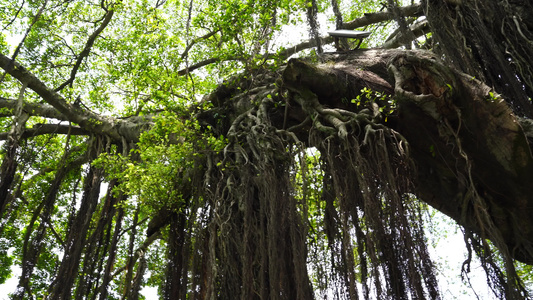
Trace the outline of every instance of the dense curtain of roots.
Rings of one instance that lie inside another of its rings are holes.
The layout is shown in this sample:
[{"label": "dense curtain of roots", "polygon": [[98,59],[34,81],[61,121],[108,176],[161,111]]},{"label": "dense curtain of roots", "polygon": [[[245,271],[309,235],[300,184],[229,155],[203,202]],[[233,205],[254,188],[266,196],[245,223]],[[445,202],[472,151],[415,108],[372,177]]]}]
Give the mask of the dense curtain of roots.
[{"label": "dense curtain of roots", "polygon": [[[226,124],[229,143],[222,156],[211,158],[212,171],[208,172],[209,242],[209,260],[206,267],[210,276],[206,289],[208,296],[218,295],[223,299],[235,294],[244,299],[252,298],[301,299],[310,297],[335,298],[419,299],[440,297],[432,263],[428,256],[421,218],[421,204],[414,197],[415,190],[412,181],[416,176],[409,154],[409,146],[402,135],[381,124],[377,104],[358,98],[366,107],[357,111],[327,107],[321,102],[335,100],[326,86],[339,88],[336,92],[349,98],[364,97],[338,83],[349,82],[344,75],[316,69],[303,62],[291,60],[284,72],[282,84],[275,86],[268,80],[254,86],[253,82],[247,81],[246,92],[233,95],[229,87],[218,90],[215,96],[233,105],[232,111],[238,111],[231,124]],[[503,252],[504,271],[485,237],[467,232],[467,247],[479,256],[498,297],[522,298],[526,293],[517,277],[510,254]],[[448,144],[453,144],[464,169],[457,171],[471,189],[467,213],[480,219],[485,232],[494,229],[484,201],[477,193],[469,165],[470,158],[463,150],[460,137],[447,137],[445,128],[438,128]],[[294,111],[300,109],[300,124],[287,124],[286,120],[270,120],[276,110],[275,105],[283,102]],[[315,147],[320,159],[318,166],[306,171],[304,147]],[[427,90],[416,91],[429,94],[434,86],[428,81]],[[394,72],[396,82],[403,82],[403,78]],[[496,235],[495,242],[498,248],[504,249]],[[442,71],[442,81],[452,71]],[[429,69],[433,63],[425,63]]]},{"label": "dense curtain of roots", "polygon": [[258,108],[252,108],[236,119],[229,134],[230,138],[221,161],[217,163],[219,167],[209,182],[209,202],[213,218],[209,225],[212,229],[213,239],[211,251],[216,264],[211,266],[213,277],[208,288],[210,294],[225,299],[235,298],[248,299],[312,299],[312,291],[307,274],[305,208],[305,204],[297,202],[292,184],[295,174],[292,168],[294,162],[290,144],[290,136],[276,131],[270,124],[265,113],[267,101],[263,100]]},{"label": "dense curtain of roots", "polygon": [[[275,105],[273,99],[284,93],[271,86],[271,90],[249,88],[245,102],[256,104],[240,107],[240,112],[228,126],[228,144],[222,153],[209,156],[203,184],[202,215],[191,235],[186,232],[190,217],[178,218],[171,226],[171,233],[178,228],[181,233],[173,234],[177,249],[168,253],[179,261],[173,265],[182,271],[181,280],[194,280],[181,288],[179,294],[187,291],[198,298],[243,299],[311,299],[315,297],[343,299],[408,299],[439,298],[439,293],[433,267],[428,255],[421,220],[420,203],[411,196],[411,168],[408,155],[408,146],[396,132],[374,124],[365,117],[355,119],[342,128],[348,135],[333,133],[317,124],[332,121],[331,116],[317,114],[316,124],[320,129],[312,127],[309,141],[301,142],[293,132],[274,127],[268,113]],[[305,150],[309,145],[317,148],[310,151],[320,155],[320,163],[311,171],[305,162],[310,150]],[[184,250],[177,245],[191,249],[192,253],[185,253],[193,263],[187,267],[183,261]],[[167,277],[167,289],[178,281],[178,274]],[[231,100],[236,103],[243,94]],[[195,285],[194,278],[201,278]],[[177,291],[167,293],[168,297]]]},{"label": "dense curtain of roots", "polygon": [[[468,276],[473,251],[478,256],[486,273],[488,282],[494,292],[499,298],[514,299],[522,299],[527,298],[527,292],[524,287],[516,272],[511,253],[514,249],[509,249],[505,241],[506,237],[502,233],[496,222],[496,218],[491,213],[491,197],[479,192],[484,188],[474,174],[475,151],[467,150],[467,141],[475,140],[464,132],[470,133],[474,127],[467,116],[468,112],[463,103],[441,95],[430,89],[418,90],[417,85],[412,83],[417,81],[416,76],[410,76],[417,73],[397,69],[408,65],[415,68],[424,69],[433,74],[429,76],[425,75],[426,78],[438,78],[442,83],[427,84],[426,87],[435,86],[442,86],[446,83],[454,85],[459,99],[469,99],[472,104],[475,100],[475,95],[470,95],[466,92],[477,88],[465,89],[449,75],[449,69],[444,67],[433,60],[424,60],[419,57],[414,58],[407,56],[397,56],[391,63],[390,67],[395,76],[396,86],[395,90],[398,101],[405,103],[416,103],[425,108],[428,115],[437,112],[436,117],[439,138],[446,142],[446,146],[454,148],[447,151],[453,155],[454,164],[449,163],[457,180],[457,186],[462,188],[461,206],[463,222],[468,217],[477,228],[477,235],[467,228],[465,235],[465,240],[469,253],[469,257],[465,262],[464,275]],[[444,109],[433,110],[423,103],[435,104],[443,99],[451,104],[448,109],[452,108],[453,113],[446,114]],[[519,244],[530,254],[531,246],[527,239],[516,234]],[[509,109],[505,106],[501,106],[504,111]],[[469,78],[470,85],[475,81]],[[483,109],[479,108],[476,112],[480,113]],[[475,119],[475,123],[481,122]]]},{"label": "dense curtain of roots", "polygon": [[444,59],[458,69],[483,81],[489,86],[494,87],[497,92],[503,94],[517,115],[533,118],[533,107],[529,99],[533,99],[533,70],[529,59],[533,56],[533,6],[530,1],[525,0],[513,1],[458,1],[424,0],[423,6],[436,40],[435,51],[442,54]]},{"label": "dense curtain of roots", "polygon": [[[366,299],[372,296],[379,299],[438,298],[439,294],[432,263],[429,258],[425,243],[421,220],[419,203],[411,198],[409,192],[411,188],[410,175],[411,170],[407,154],[407,145],[402,143],[396,132],[386,129],[367,129],[366,137],[359,127],[355,127],[354,131],[343,140],[316,132],[313,138],[321,154],[323,167],[325,172],[322,199],[326,202],[325,222],[328,244],[332,254],[331,263],[342,281],[337,283],[345,287],[347,293],[340,293],[348,299],[357,299],[360,294]],[[361,143],[364,135],[366,144]]]}]

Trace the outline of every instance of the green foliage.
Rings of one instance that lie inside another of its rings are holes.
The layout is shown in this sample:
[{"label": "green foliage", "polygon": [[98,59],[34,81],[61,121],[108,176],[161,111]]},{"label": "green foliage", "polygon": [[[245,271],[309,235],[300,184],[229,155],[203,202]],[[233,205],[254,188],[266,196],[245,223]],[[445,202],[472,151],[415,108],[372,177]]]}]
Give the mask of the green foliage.
[{"label": "green foliage", "polygon": [[116,190],[132,196],[137,196],[137,200],[156,210],[164,206],[180,206],[182,191],[174,188],[185,184],[184,181],[191,180],[187,175],[197,166],[194,162],[208,151],[220,152],[227,143],[223,137],[214,137],[208,132],[201,134],[202,130],[196,121],[184,120],[173,114],[166,114],[157,118],[154,126],[148,131],[142,134],[136,149],[131,150],[130,154],[126,156],[105,153],[92,163],[93,165],[105,170],[109,179],[118,179],[122,182]]},{"label": "green foliage", "polygon": [[361,92],[356,98],[351,100],[351,104],[352,103],[356,104],[359,109],[371,106],[373,102],[379,106],[379,110],[385,117],[385,121],[387,120],[387,116],[395,112],[396,106],[396,101],[388,95],[375,91],[373,91],[369,88],[365,87],[359,92]]},{"label": "green foliage", "polygon": [[301,205],[301,210],[307,214],[309,233],[307,237],[309,256],[308,261],[312,283],[320,290],[327,290],[327,283],[324,281],[328,272],[329,265],[328,264],[331,253],[328,247],[328,240],[324,230],[325,222],[324,215],[325,207],[325,203],[322,199],[323,180],[324,172],[320,167],[320,154],[316,148],[307,149],[298,157],[299,163],[299,167],[296,171],[294,180],[296,197]]},{"label": "green foliage", "polygon": [[436,152],[435,147],[432,143],[432,145],[430,145],[429,149],[430,155],[431,153],[431,156],[435,158],[436,156]]},{"label": "green foliage", "polygon": [[0,284],[3,284],[8,279],[12,276],[11,267],[13,263],[14,259],[13,255],[10,255],[9,250],[11,246],[11,241],[8,241],[10,240],[4,238],[0,238],[0,265],[2,266],[0,269]]},{"label": "green foliage", "polygon": [[502,101],[502,99],[500,95],[492,91],[489,91],[488,96],[486,100],[492,102],[498,102]]}]

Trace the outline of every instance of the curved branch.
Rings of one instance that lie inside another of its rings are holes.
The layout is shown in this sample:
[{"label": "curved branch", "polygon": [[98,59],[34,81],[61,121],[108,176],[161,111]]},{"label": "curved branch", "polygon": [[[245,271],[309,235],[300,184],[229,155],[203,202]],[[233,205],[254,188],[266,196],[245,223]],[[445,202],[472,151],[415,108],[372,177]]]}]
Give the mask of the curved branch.
[{"label": "curved branch", "polygon": [[[394,14],[390,12],[378,12],[376,13],[372,13],[366,14],[362,17],[343,23],[343,28],[352,30],[358,28],[394,19]],[[277,54],[269,54],[268,56],[272,58],[277,57],[285,59],[296,53],[300,52],[300,51],[314,47],[314,42],[310,40],[306,40]],[[397,8],[399,15],[403,17],[410,17],[422,15],[422,8],[420,4]],[[334,38],[330,36],[320,38],[322,44],[330,44],[334,42]]]},{"label": "curved branch", "polygon": [[113,9],[107,10],[107,12],[103,20],[102,24],[92,33],[87,42],[84,48],[78,57],[74,66],[71,71],[70,78],[54,90],[56,92],[61,90],[68,85],[72,85],[75,78],[77,72],[82,62],[90,53],[92,47],[96,39],[100,34],[108,25],[114,13]]},{"label": "curved branch", "polygon": [[200,37],[198,37],[192,40],[188,45],[181,55],[181,59],[184,59],[187,55],[188,57],[188,53],[192,47],[196,44],[201,41],[209,38],[221,30],[214,30]]},{"label": "curved branch", "polygon": [[[30,25],[27,29],[21,41],[16,48],[10,62],[12,64],[14,63],[17,56],[28,35],[33,27],[40,17],[46,6],[49,0],[45,0],[38,12],[37,13],[34,17],[31,24]],[[1,79],[0,77],[0,82],[2,82],[6,75],[7,71],[3,73]],[[7,66],[11,66],[13,65],[9,65]]]},{"label": "curved branch", "polygon": [[0,53],[0,67],[23,84],[27,84],[29,88],[36,92],[42,99],[54,107],[58,112],[62,114],[70,121],[79,125],[83,129],[93,133],[106,135],[115,140],[119,141],[123,137],[131,141],[138,141],[140,132],[146,128],[137,124],[131,124],[127,121],[119,120],[114,118],[101,116],[80,107],[69,103],[57,92],[51,89],[42,82],[37,77],[16,61],[12,62],[10,58]]},{"label": "curved branch", "polygon": [[[273,54],[267,55],[271,58],[277,57],[282,59],[286,59],[294,54],[304,50],[309,49],[315,46],[316,42],[312,40],[307,40],[305,41],[292,47],[287,48],[279,53],[280,54]],[[321,44],[330,44],[334,42],[334,38],[330,36],[326,37],[319,37]]]},{"label": "curved branch", "polygon": [[195,70],[213,63],[218,62],[223,60],[219,58],[210,58],[203,61],[199,62],[184,69],[178,71],[178,75],[182,76],[187,74]]},{"label": "curved branch", "polygon": [[8,27],[12,25],[14,21],[18,18],[18,16],[20,13],[25,4],[25,0],[23,0],[20,6],[17,10],[17,11],[12,19],[3,27],[1,31],[3,31],[7,29]]}]

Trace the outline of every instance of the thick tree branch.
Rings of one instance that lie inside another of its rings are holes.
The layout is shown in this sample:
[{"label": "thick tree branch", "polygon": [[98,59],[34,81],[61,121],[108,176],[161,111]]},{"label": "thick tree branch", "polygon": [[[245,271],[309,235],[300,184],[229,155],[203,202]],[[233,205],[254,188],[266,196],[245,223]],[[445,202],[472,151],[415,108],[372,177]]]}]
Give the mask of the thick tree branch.
[{"label": "thick tree branch", "polygon": [[[394,18],[394,14],[390,12],[379,12],[377,13],[372,13],[366,14],[362,17],[343,23],[343,29],[355,29],[373,24],[395,19]],[[314,42],[310,40],[306,40],[292,47],[289,47],[277,55],[271,54],[268,56],[273,57],[277,57],[285,59],[296,53],[300,52],[300,51],[314,47]],[[397,8],[400,16],[405,17],[422,16],[422,9],[420,4]],[[320,38],[322,44],[330,44],[334,42],[334,38],[330,36]]]},{"label": "thick tree branch", "polygon": [[57,111],[65,116],[70,121],[77,124],[82,128],[93,133],[106,135],[115,140],[119,140],[123,137],[128,140],[137,141],[143,127],[138,124],[128,124],[127,121],[118,120],[113,118],[100,116],[92,112],[71,104],[66,101],[59,93],[51,89],[28,70],[17,62],[11,62],[10,58],[0,53],[0,67],[12,76],[24,84],[27,84],[29,88],[36,92],[42,99],[54,107]]},{"label": "thick tree branch", "polygon": [[415,39],[425,34],[430,32],[429,25],[427,21],[422,21],[411,26],[409,32],[408,36],[405,36],[403,32],[398,32],[390,39],[383,44],[380,48],[388,49],[397,48],[403,45],[410,43]]},{"label": "thick tree branch", "polygon": [[[195,70],[213,63],[218,62],[223,60],[223,59],[215,57],[214,58],[210,58],[203,61],[201,61],[186,68],[178,71],[178,75],[182,76],[187,74]],[[230,60],[232,59],[227,59]]]},{"label": "thick tree branch", "polygon": [[[23,102],[22,110],[31,116],[38,116],[48,118],[52,118],[64,121],[68,121],[68,118],[64,115],[58,112],[53,106],[45,104],[39,103],[33,103]],[[0,97],[0,108],[6,108],[11,111],[0,113],[0,117],[4,117],[13,116],[13,111],[17,105],[17,100],[9,99]]]},{"label": "thick tree branch", "polygon": [[[404,36],[406,36],[406,39],[410,39],[412,40],[415,38],[408,27],[407,21],[406,21],[404,16],[402,16],[399,10],[399,8],[395,0],[388,0],[388,4],[389,4],[388,10],[394,15],[394,18],[398,24],[400,33]],[[410,45],[406,44],[406,49],[411,49]]]},{"label": "thick tree branch", "polygon": [[[355,29],[361,27],[394,19],[394,14],[388,11],[387,12],[383,12],[369,13],[360,18],[355,19],[351,21],[344,23],[344,29]],[[398,12],[400,16],[405,17],[421,16],[423,12],[420,4],[415,4],[417,5],[412,5],[398,8]]]}]

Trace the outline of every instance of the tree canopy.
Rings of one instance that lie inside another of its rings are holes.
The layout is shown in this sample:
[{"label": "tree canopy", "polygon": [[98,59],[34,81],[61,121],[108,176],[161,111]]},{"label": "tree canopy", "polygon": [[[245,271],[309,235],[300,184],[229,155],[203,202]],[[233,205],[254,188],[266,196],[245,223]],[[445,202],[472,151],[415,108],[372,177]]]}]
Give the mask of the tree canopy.
[{"label": "tree canopy", "polygon": [[[0,284],[11,276],[11,266],[20,266],[21,275],[12,299],[142,299],[141,288],[155,285],[163,299],[438,299],[442,297],[423,227],[428,204],[461,224],[469,255],[462,268],[467,274],[473,255],[479,258],[495,297],[503,299],[528,299],[531,287],[524,283],[533,264],[533,107],[533,45],[533,5],[528,1],[434,0],[408,1],[277,0],[259,1],[230,0],[2,1],[0,5],[0,122]],[[339,39],[325,34],[324,28],[371,31],[371,36],[361,40]]]}]

